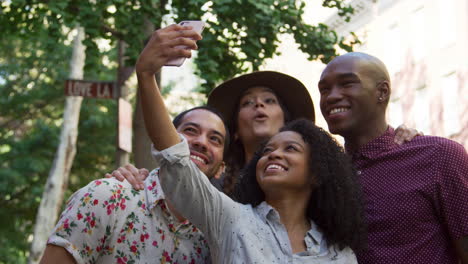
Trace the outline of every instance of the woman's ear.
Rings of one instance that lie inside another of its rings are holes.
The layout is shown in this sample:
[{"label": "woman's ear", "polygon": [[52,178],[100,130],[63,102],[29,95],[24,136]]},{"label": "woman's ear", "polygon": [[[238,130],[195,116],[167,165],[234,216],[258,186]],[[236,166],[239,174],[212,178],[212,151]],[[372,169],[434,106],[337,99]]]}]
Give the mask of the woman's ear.
[{"label": "woman's ear", "polygon": [[225,167],[225,162],[223,161],[218,169],[218,170],[214,176],[215,179],[220,179],[222,175],[225,171],[226,165]]}]

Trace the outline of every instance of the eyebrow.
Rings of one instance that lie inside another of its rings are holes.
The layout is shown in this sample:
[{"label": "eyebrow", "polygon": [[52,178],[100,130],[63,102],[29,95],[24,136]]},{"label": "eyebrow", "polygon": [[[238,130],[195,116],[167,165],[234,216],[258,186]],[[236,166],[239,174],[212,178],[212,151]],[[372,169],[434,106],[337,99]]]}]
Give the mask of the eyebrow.
[{"label": "eyebrow", "polygon": [[[179,127],[185,128],[183,127],[189,126],[193,126],[199,129],[202,127],[198,124],[193,122],[186,122],[188,123],[184,123]],[[225,137],[220,131],[213,129],[209,132],[211,132],[215,134],[220,136],[223,140],[224,142],[225,138]]]},{"label": "eyebrow", "polygon": [[[276,96],[277,96],[276,94],[271,88],[267,87],[260,86],[258,87],[262,89],[261,92],[268,92]],[[246,91],[241,94],[241,98],[247,95],[253,94],[252,93],[252,92],[248,90],[250,89],[249,87]],[[253,88],[255,87],[250,87]]]},{"label": "eyebrow", "polygon": [[338,74],[338,78],[342,79],[349,78],[359,78],[357,74],[353,73],[345,73],[341,74]]},{"label": "eyebrow", "polygon": [[300,142],[292,140],[286,141],[287,144],[295,144],[300,146],[303,147],[303,144]]},{"label": "eyebrow", "polygon": [[[289,144],[294,144],[299,146],[303,148],[304,148],[304,145],[300,142],[293,140],[289,140],[284,143]],[[265,147],[270,146],[271,146],[271,143],[269,143],[265,145]]]},{"label": "eyebrow", "polygon": [[[359,78],[357,74],[353,73],[339,73],[338,75],[337,73],[337,78],[340,79],[354,78],[357,79]],[[322,79],[318,82],[318,85],[322,84],[326,82],[326,80]]]}]

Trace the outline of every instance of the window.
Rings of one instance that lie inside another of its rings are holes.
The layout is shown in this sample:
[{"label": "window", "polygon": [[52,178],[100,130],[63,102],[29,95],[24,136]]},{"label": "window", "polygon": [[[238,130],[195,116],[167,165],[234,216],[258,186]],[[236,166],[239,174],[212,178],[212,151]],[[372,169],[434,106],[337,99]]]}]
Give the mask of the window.
[{"label": "window", "polygon": [[400,71],[402,67],[402,60],[404,56],[402,54],[401,32],[400,27],[396,24],[394,24],[389,27],[386,40],[385,38],[385,48],[386,52],[385,59],[385,63],[388,67],[389,73],[391,76]]},{"label": "window", "polygon": [[422,7],[413,12],[410,18],[411,46],[412,54],[415,61],[419,61],[419,60],[423,59],[426,54],[426,47],[427,43],[425,39],[427,34],[426,30],[425,15],[425,11],[423,7]]},{"label": "window", "polygon": [[439,38],[441,47],[443,48],[448,46],[451,44],[455,43],[456,39],[456,10],[454,4],[456,0],[439,0],[439,32],[440,36]]},{"label": "window", "polygon": [[458,80],[455,72],[442,77],[442,93],[443,115],[443,124],[445,136],[450,136],[460,131],[461,128],[460,123],[460,108],[458,98],[460,96],[458,93]]},{"label": "window", "polygon": [[387,111],[387,114],[390,122],[388,122],[394,126],[398,126],[404,123],[403,116],[401,101],[398,99],[391,101]]},{"label": "window", "polygon": [[413,114],[413,120],[415,121],[416,129],[421,131],[425,134],[430,134],[430,121],[429,117],[430,111],[430,102],[428,94],[428,90],[424,85],[424,87],[417,89],[412,112]]}]

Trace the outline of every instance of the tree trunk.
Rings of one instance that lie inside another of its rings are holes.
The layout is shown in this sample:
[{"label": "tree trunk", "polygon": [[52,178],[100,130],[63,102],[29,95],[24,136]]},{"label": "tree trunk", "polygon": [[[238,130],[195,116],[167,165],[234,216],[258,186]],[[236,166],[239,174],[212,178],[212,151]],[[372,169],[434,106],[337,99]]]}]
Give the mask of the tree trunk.
[{"label": "tree trunk", "polygon": [[[116,137],[116,169],[129,163],[130,153],[120,148],[119,143],[121,137],[120,132],[119,126],[122,121],[120,118],[121,104],[119,98],[127,100],[128,94],[128,90],[125,84],[125,82],[128,78],[129,75],[125,76],[126,75],[125,59],[124,55],[126,47],[126,45],[123,40],[119,40],[117,45],[118,49],[118,58],[117,81],[117,89],[118,93],[117,104],[117,117],[116,132],[117,130]],[[132,69],[133,72],[133,66]]]},{"label": "tree trunk", "polygon": [[[51,232],[56,222],[62,204],[63,196],[65,190],[68,182],[69,174],[76,152],[76,143],[78,131],[78,124],[81,104],[83,99],[82,97],[66,97],[63,122],[60,138],[60,142],[55,155],[54,161],[47,180],[40,205],[37,213],[33,239],[31,246],[28,263],[38,263],[42,255],[45,248],[47,239]],[[70,64],[71,69],[70,74],[70,79],[82,79],[85,59],[85,48],[81,41],[84,39],[84,28],[78,27],[73,46],[73,52]]]}]

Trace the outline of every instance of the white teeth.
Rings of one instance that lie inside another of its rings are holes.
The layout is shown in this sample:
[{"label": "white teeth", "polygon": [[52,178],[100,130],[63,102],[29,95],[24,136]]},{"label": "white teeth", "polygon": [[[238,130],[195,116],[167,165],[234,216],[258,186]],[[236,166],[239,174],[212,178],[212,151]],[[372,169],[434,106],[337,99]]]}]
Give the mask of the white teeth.
[{"label": "white teeth", "polygon": [[282,170],[284,171],[285,169],[283,167],[276,164],[271,164],[267,166],[266,169],[266,170],[271,169],[275,169]]},{"label": "white teeth", "polygon": [[190,158],[193,159],[200,161],[204,164],[206,164],[205,160],[195,155],[190,155]]},{"label": "white teeth", "polygon": [[349,109],[346,108],[335,108],[331,110],[330,113],[330,114],[334,114],[338,113],[345,112]]}]

